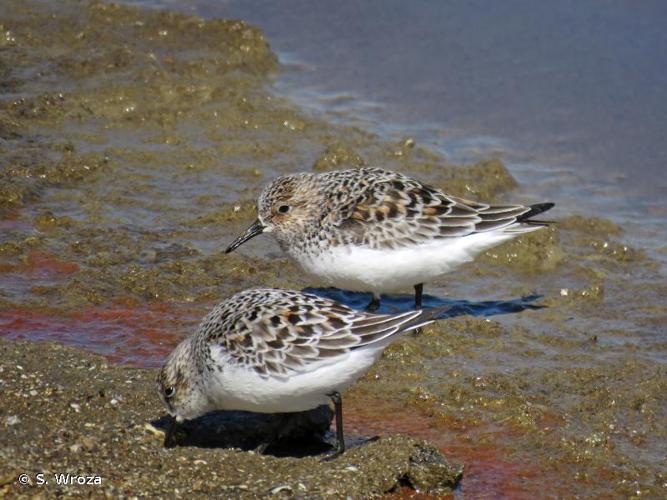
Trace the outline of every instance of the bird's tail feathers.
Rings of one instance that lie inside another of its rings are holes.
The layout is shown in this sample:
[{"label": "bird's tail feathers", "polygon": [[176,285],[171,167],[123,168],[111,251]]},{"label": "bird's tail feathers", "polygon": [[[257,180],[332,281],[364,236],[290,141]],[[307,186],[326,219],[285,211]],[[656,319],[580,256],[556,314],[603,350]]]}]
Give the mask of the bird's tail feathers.
[{"label": "bird's tail feathers", "polygon": [[452,306],[441,306],[432,308],[422,309],[418,315],[403,325],[402,331],[406,332],[411,331],[430,324],[437,320],[439,317],[452,308]]},{"label": "bird's tail feathers", "polygon": [[549,210],[555,206],[555,203],[549,202],[544,203],[535,204],[529,206],[530,210],[527,212],[517,217],[517,222],[528,225],[540,226],[544,226],[553,223],[553,221],[538,220],[531,218]]}]

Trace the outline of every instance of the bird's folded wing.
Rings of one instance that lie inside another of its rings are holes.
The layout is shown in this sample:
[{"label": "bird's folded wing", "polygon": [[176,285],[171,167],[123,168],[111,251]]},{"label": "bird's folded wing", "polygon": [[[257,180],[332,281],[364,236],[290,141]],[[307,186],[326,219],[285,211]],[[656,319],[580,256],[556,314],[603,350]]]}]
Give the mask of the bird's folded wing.
[{"label": "bird's folded wing", "polygon": [[368,186],[363,195],[354,200],[349,206],[337,213],[344,214],[337,220],[330,221],[346,235],[344,242],[367,246],[378,249],[407,247],[425,244],[444,238],[461,237],[478,232],[489,231],[503,228],[517,222],[517,218],[530,211],[530,207],[519,205],[489,205],[447,195],[439,190],[404,177],[390,180],[384,180]]},{"label": "bird's folded wing", "polygon": [[395,315],[377,315],[356,311],[335,302],[310,294],[299,294],[297,298],[289,297],[272,303],[270,307],[254,308],[250,307],[234,312],[228,319],[230,327],[226,336],[215,341],[223,345],[226,351],[234,361],[256,371],[263,376],[285,376],[292,373],[309,371],[313,365],[333,361],[336,357],[345,355],[351,351],[380,341],[394,334],[414,328],[413,323],[422,315],[422,311],[411,311]]}]

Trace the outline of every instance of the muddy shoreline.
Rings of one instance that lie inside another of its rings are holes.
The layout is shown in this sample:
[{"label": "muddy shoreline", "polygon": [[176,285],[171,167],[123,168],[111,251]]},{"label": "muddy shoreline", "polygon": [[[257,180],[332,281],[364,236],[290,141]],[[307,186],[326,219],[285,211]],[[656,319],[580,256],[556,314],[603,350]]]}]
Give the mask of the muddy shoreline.
[{"label": "muddy shoreline", "polygon": [[[372,165],[400,170],[460,196],[490,200],[530,200],[497,158],[469,166],[454,165],[408,138],[392,143],[362,129],[331,124],[274,95],[270,84],[281,68],[261,32],[241,21],[213,20],[97,2],[63,1],[56,11],[49,2],[9,0],[0,5],[0,334],[1,338],[0,445],[3,466],[0,493],[31,495],[41,491],[21,488],[12,478],[22,468],[34,473],[57,466],[106,475],[108,495],[186,495],[188,486],[203,495],[225,485],[231,494],[265,494],[286,483],[285,496],[380,495],[403,488],[415,438],[429,440],[449,461],[466,467],[461,486],[464,495],[536,495],[549,483],[553,495],[666,497],[667,344],[664,339],[666,285],[659,265],[624,237],[623,229],[610,221],[556,207],[557,225],[494,249],[427,289],[429,303],[446,300],[514,300],[537,293],[544,308],[501,316],[459,317],[438,324],[389,348],[380,363],[345,395],[349,435],[383,437],[342,458],[364,462],[355,470],[315,465],[315,459],[262,458],[245,451],[186,447],[164,451],[159,436],[144,426],[162,415],[150,372],[215,303],[237,291],[254,286],[312,287],[267,238],[251,240],[241,253],[224,256],[220,251],[253,219],[255,199],[262,185],[279,173]],[[341,489],[341,474],[359,474],[351,489]],[[246,476],[219,473],[241,463]],[[388,307],[403,308],[403,296],[387,298]],[[250,485],[247,477],[277,479]],[[289,475],[294,466],[310,476]],[[58,342],[79,350],[34,341]],[[203,478],[217,472],[215,485]]]}]

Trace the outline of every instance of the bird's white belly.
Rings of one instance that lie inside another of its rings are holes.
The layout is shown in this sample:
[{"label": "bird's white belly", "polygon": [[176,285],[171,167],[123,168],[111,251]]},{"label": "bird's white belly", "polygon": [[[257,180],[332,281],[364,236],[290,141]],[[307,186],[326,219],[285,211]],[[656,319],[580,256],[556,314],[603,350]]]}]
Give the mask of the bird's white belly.
[{"label": "bird's white belly", "polygon": [[476,233],[465,237],[443,239],[433,243],[407,248],[381,250],[357,246],[335,247],[317,255],[294,255],[304,271],[316,278],[325,285],[356,291],[391,292],[407,288],[416,284],[429,282],[472,259],[481,252],[515,236],[515,234],[498,232]]},{"label": "bird's white belly", "polygon": [[291,374],[283,378],[273,377],[263,377],[253,370],[237,365],[226,365],[222,373],[214,372],[209,376],[207,393],[211,395],[210,409],[241,410],[263,413],[271,413],[305,411],[330,402],[329,394],[335,391],[342,392],[372,366],[383,350],[379,346],[375,348],[358,349],[307,372]]}]

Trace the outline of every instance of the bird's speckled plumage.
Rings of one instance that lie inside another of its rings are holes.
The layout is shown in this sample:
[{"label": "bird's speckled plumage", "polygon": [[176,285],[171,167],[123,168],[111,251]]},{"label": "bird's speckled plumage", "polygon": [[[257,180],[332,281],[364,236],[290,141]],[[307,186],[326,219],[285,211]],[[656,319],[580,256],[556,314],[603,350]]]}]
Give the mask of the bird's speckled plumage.
[{"label": "bird's speckled plumage", "polygon": [[304,218],[302,227],[289,226],[288,230],[276,231],[279,241],[292,242],[303,236],[308,246],[307,251],[319,251],[330,247],[351,244],[376,249],[391,249],[426,244],[443,238],[462,237],[475,233],[501,229],[520,222],[532,209],[523,205],[491,205],[458,198],[398,173],[377,168],[364,168],[335,171],[321,174],[302,173],[276,178],[259,196],[258,207],[261,221],[277,215],[274,210],[284,202],[298,208],[307,208],[309,216]]}]

